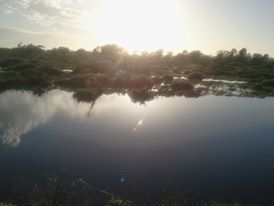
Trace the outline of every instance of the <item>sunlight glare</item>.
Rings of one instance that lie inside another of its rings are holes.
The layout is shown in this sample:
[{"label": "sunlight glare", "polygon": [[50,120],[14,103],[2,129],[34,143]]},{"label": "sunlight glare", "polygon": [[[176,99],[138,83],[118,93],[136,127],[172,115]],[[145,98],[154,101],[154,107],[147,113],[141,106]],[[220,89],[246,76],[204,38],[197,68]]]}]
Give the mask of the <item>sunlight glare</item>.
[{"label": "sunlight glare", "polygon": [[142,119],[138,121],[137,125],[133,130],[133,131],[137,131],[138,128],[142,126],[144,119]]},{"label": "sunlight glare", "polygon": [[165,0],[161,1],[153,0],[117,0],[115,1],[106,1],[103,9],[101,12],[101,34],[102,42],[107,43],[111,43],[120,45],[130,52],[137,51],[153,51],[161,48],[162,49],[170,51],[178,51],[182,46],[182,38],[183,40],[182,32],[183,28],[180,15],[180,8],[178,0]]}]

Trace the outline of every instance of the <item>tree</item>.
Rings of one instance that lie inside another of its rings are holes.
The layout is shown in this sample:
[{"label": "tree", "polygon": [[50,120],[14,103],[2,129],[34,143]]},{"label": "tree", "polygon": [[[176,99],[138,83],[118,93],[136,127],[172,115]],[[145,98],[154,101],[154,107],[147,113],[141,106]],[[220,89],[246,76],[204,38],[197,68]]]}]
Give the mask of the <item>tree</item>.
[{"label": "tree", "polygon": [[116,62],[122,57],[126,54],[126,53],[123,48],[118,46],[114,44],[109,44],[107,45],[101,46],[94,49],[93,54],[94,55],[102,60],[106,60],[111,63],[115,63]]},{"label": "tree", "polygon": [[238,54],[239,58],[240,61],[243,62],[247,59],[247,49],[246,48],[242,48],[239,52]]},{"label": "tree", "polygon": [[230,57],[235,57],[237,55],[237,51],[234,47],[230,52]]},{"label": "tree", "polygon": [[55,62],[66,63],[73,61],[72,54],[72,53],[68,48],[64,47],[58,47],[60,48],[55,48],[51,50],[48,50],[47,52],[48,58],[53,59]]},{"label": "tree", "polygon": [[200,61],[203,55],[199,50],[195,50],[195,51],[190,52],[189,56],[190,56],[191,61],[197,63]]}]

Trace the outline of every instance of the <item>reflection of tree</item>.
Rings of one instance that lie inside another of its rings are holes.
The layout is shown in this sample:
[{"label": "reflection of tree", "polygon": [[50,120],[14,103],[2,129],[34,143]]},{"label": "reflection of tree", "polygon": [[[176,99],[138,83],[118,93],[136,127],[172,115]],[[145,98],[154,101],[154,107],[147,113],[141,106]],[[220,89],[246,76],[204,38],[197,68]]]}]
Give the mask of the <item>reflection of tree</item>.
[{"label": "reflection of tree", "polygon": [[90,106],[88,111],[87,116],[90,116],[91,114],[91,112],[94,106],[96,101],[103,93],[101,90],[97,89],[79,89],[81,90],[76,90],[73,95],[73,98],[77,100],[75,101],[82,102],[90,103]]},{"label": "reflection of tree", "polygon": [[94,101],[92,101],[88,112],[87,115],[89,118],[91,116],[91,112],[95,105],[96,100]]},{"label": "reflection of tree", "polygon": [[128,91],[128,95],[134,103],[139,102],[139,103],[144,104],[145,102],[150,101],[154,99],[154,94],[151,92],[147,90],[134,90],[132,91]]}]

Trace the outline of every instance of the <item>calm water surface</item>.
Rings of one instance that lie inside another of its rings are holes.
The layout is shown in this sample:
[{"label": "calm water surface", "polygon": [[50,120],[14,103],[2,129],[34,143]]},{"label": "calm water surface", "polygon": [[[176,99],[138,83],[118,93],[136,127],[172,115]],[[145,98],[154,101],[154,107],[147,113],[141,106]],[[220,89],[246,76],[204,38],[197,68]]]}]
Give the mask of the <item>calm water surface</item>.
[{"label": "calm water surface", "polygon": [[178,97],[170,98],[160,97],[143,105],[132,103],[128,96],[115,94],[101,96],[94,104],[78,102],[72,98],[72,93],[59,90],[52,90],[40,96],[36,96],[29,92],[21,91],[8,91],[0,94],[0,192],[0,198],[4,199],[10,194],[6,185],[15,179],[21,179],[27,182],[47,176],[61,175],[76,179],[81,178],[90,184],[117,195],[133,200],[138,200],[148,198],[159,198],[164,191],[174,194],[182,194],[190,199],[205,200],[273,203],[274,197],[274,98],[266,98],[262,99],[254,98],[203,96],[199,98],[190,98]]}]

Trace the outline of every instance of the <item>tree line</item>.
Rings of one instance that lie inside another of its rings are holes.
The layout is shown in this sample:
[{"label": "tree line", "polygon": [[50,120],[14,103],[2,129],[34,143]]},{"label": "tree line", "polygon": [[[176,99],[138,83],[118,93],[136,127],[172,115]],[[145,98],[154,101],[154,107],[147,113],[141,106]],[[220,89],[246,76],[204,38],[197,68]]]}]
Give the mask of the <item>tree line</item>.
[{"label": "tree line", "polygon": [[[267,54],[256,53],[252,54],[248,53],[247,49],[243,48],[238,51],[235,48],[230,51],[224,50],[219,50],[216,55],[207,55],[197,50],[189,52],[185,50],[179,53],[175,54],[171,52],[165,52],[162,50],[151,52],[136,53],[130,54],[123,48],[113,44],[105,45],[97,47],[91,51],[88,51],[84,49],[80,49],[73,51],[65,47],[62,47],[46,50],[44,46],[29,44],[28,45],[18,44],[17,47],[11,48],[0,48],[0,58],[4,59],[13,57],[15,61],[21,58],[28,59],[40,61],[44,61],[59,65],[75,65],[76,68],[86,65],[94,65],[94,67],[102,68],[137,69],[143,70],[148,69],[148,70],[170,67],[183,67],[188,64],[194,64],[206,67],[212,65],[221,65],[219,64],[242,66],[262,66],[265,68],[274,68],[274,59]],[[5,66],[3,62],[2,60],[2,66]]]}]

